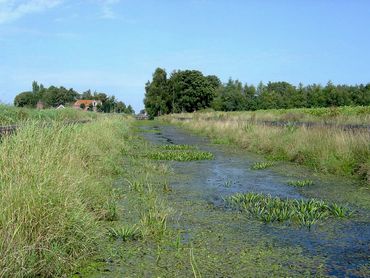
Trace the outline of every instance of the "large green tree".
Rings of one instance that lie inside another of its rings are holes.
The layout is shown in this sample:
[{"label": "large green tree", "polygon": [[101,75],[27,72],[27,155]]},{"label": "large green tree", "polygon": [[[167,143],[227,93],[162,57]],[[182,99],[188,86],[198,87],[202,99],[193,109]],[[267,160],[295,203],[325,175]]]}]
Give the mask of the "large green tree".
[{"label": "large green tree", "polygon": [[171,75],[169,82],[170,90],[173,100],[173,106],[172,108],[173,112],[191,112],[206,108],[210,106],[216,94],[216,90],[220,85],[219,79],[214,76],[204,76],[200,71],[194,70],[187,70],[183,71],[174,71]]},{"label": "large green tree", "polygon": [[150,118],[171,112],[172,105],[173,99],[171,95],[169,90],[169,86],[165,69],[157,68],[153,74],[152,81],[147,81],[145,88],[145,96],[144,100],[145,108]]}]

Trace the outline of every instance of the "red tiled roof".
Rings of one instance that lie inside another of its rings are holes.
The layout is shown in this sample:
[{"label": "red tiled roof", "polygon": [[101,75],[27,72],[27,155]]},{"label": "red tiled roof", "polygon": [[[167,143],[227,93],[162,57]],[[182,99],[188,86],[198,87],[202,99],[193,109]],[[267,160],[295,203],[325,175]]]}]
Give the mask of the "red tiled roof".
[{"label": "red tiled roof", "polygon": [[74,106],[80,106],[81,104],[85,104],[83,105],[88,106],[94,102],[99,103],[101,103],[101,101],[97,100],[99,101],[95,100],[77,100],[74,104]]}]

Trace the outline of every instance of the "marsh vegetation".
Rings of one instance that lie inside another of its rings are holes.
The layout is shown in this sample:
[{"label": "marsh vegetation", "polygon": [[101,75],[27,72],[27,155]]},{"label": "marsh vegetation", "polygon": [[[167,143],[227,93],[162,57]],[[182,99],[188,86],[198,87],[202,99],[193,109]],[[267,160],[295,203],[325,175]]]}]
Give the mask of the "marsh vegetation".
[{"label": "marsh vegetation", "polygon": [[340,217],[340,218],[349,216],[353,213],[348,208],[341,206],[335,203],[329,204],[323,201],[313,199],[305,200],[284,199],[262,194],[249,192],[244,194],[239,193],[225,198],[225,203],[231,207],[236,208],[266,223],[275,222],[285,222],[287,221],[310,227],[318,221],[320,220],[324,220],[330,217]]},{"label": "marsh vegetation", "polygon": [[[367,185],[370,181],[370,134],[367,130],[347,131],[337,128],[313,127],[315,128],[285,126],[277,127],[261,125],[252,121],[243,121],[256,115],[261,118],[268,117],[275,119],[292,115],[308,115],[308,117],[315,117],[317,121],[326,121],[326,115],[331,113],[331,108],[314,108],[316,109],[258,111],[254,112],[239,112],[231,113],[219,112],[178,114],[163,116],[161,120],[179,125],[208,136],[217,142],[232,145],[237,145],[247,150],[265,155],[269,160],[294,162],[308,167],[320,173],[327,173],[360,179]],[[337,123],[348,122],[354,123],[358,122],[369,123],[369,111],[368,107],[337,108],[331,119]],[[215,119],[210,122],[209,118]]]}]

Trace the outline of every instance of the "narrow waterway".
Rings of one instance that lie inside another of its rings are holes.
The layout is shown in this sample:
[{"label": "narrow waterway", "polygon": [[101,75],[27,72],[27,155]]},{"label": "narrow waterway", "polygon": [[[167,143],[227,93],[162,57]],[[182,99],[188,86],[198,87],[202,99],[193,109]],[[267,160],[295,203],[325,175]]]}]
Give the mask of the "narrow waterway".
[{"label": "narrow waterway", "polygon": [[[310,258],[307,262],[303,260],[301,265],[290,266],[292,270],[292,275],[332,275],[338,277],[362,277],[368,274],[370,247],[370,224],[368,210],[356,207],[355,199],[345,202],[357,212],[349,219],[329,220],[324,223],[319,223],[310,229],[280,224],[263,224],[250,219],[236,211],[231,211],[224,207],[223,197],[238,192],[261,192],[285,198],[305,198],[322,196],[327,201],[345,200],[346,191],[356,190],[357,185],[349,184],[344,181],[334,180],[327,181],[314,177],[315,185],[308,190],[295,188],[286,184],[293,177],[298,177],[309,174],[290,165],[280,166],[274,169],[257,170],[250,170],[250,166],[262,157],[222,146],[211,144],[207,138],[190,134],[174,126],[159,125],[154,128],[158,132],[143,132],[142,135],[149,141],[155,144],[181,144],[196,145],[199,149],[211,152],[216,156],[214,160],[186,162],[175,162],[171,164],[175,174],[171,184],[174,192],[168,196],[170,203],[176,210],[178,214],[176,225],[184,231],[182,239],[192,241],[195,246],[206,245],[204,254],[223,252],[228,255],[221,257],[224,261],[218,263],[220,277],[243,277],[254,276],[253,273],[245,273],[243,265],[236,267],[236,263],[250,246],[256,246],[271,245],[273,249],[285,251],[298,252],[300,256]],[[207,260],[202,260],[198,263],[205,272],[212,269],[212,256]],[[290,261],[282,258],[281,266]],[[268,255],[264,254],[261,259],[269,260]],[[271,257],[276,260],[274,251],[271,251]],[[151,125],[142,129],[153,129]],[[334,189],[332,196],[327,193]]]}]

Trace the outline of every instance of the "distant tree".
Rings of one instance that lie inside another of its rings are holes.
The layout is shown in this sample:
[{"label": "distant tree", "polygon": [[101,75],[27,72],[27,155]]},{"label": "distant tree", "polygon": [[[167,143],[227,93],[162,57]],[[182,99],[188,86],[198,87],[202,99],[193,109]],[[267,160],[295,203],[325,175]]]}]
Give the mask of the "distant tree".
[{"label": "distant tree", "polygon": [[220,86],[216,92],[216,96],[212,104],[212,108],[216,110],[227,111],[232,111],[245,110],[246,106],[246,98],[244,92],[242,83],[236,79],[235,81],[230,78],[228,82],[224,86]]},{"label": "distant tree", "polygon": [[38,101],[36,96],[33,92],[27,91],[25,92],[23,92],[17,95],[14,100],[14,105],[18,107],[26,107],[24,106],[30,107],[34,107]]},{"label": "distant tree", "polygon": [[154,118],[154,117],[159,115],[168,113],[171,111],[172,103],[174,100],[172,95],[169,90],[169,85],[167,79],[167,74],[165,70],[161,68],[157,68],[153,74],[151,83],[149,80],[146,84],[145,88],[145,92],[146,90],[144,101],[145,107],[148,114],[150,118]]},{"label": "distant tree", "polygon": [[32,84],[32,93],[34,94],[38,94],[40,90],[40,87],[36,81],[33,81]]},{"label": "distant tree", "polygon": [[125,104],[121,101],[120,101],[116,103],[115,110],[116,113],[125,113],[127,108]]},{"label": "distant tree", "polygon": [[128,105],[126,111],[127,114],[135,114],[135,112],[131,105]]},{"label": "distant tree", "polygon": [[192,70],[186,70],[184,71],[176,71],[172,73],[169,82],[170,91],[172,95],[173,101],[172,108],[173,112],[191,112],[205,108],[209,107],[215,96],[218,83],[215,78],[211,77],[205,77],[200,71]]}]

